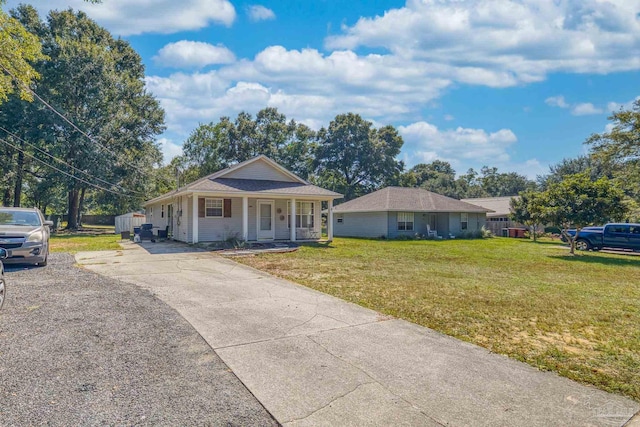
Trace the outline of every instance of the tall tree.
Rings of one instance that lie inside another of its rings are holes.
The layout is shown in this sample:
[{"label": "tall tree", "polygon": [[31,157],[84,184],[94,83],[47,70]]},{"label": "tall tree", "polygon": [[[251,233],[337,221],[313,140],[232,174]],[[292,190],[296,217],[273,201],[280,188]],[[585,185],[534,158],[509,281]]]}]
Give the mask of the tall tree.
[{"label": "tall tree", "polygon": [[[46,126],[38,127],[39,138],[51,145],[49,152],[74,168],[72,174],[119,194],[115,196],[108,191],[96,196],[105,199],[124,198],[132,206],[137,206],[144,197],[153,165],[161,162],[161,154],[154,137],[163,131],[164,114],[158,103],[145,89],[143,64],[140,57],[125,41],[113,38],[108,31],[98,25],[83,13],[70,11],[51,11],[46,22],[42,22],[31,6],[21,6],[12,14],[26,28],[40,37],[44,53],[49,59],[35,65],[43,78],[35,90],[68,119],[79,127],[80,131],[50,110],[38,104],[37,110],[31,110],[30,115]],[[84,197],[92,187],[75,179],[55,174],[56,179],[67,186],[69,228],[76,228]],[[89,179],[78,170],[90,174]]]},{"label": "tall tree", "polygon": [[456,198],[459,197],[458,189],[456,183],[455,171],[448,162],[440,160],[436,160],[428,164],[422,163],[415,165],[405,173],[403,179],[406,186],[418,187],[443,195]]},{"label": "tall tree", "polygon": [[227,117],[222,117],[218,123],[202,124],[195,129],[183,145],[184,161],[189,169],[195,172],[200,178],[235,163],[240,162],[261,154],[270,157],[303,178],[309,177],[311,162],[311,147],[316,134],[310,128],[293,120],[287,122],[286,115],[279,113],[276,108],[269,107],[259,111],[255,118],[247,112],[241,112],[233,122]]},{"label": "tall tree", "polygon": [[357,114],[349,113],[339,115],[330,123],[328,128],[321,129],[318,133],[318,143],[315,155],[315,164],[318,180],[332,190],[344,193],[346,201],[376,189],[385,184],[390,177],[397,176],[404,168],[404,164],[396,159],[404,142],[394,127],[386,126],[376,130],[370,122],[365,120]]},{"label": "tall tree", "polygon": [[614,178],[627,194],[640,203],[640,98],[633,103],[631,108],[626,110],[622,109],[612,114],[609,119],[612,123],[609,131],[599,134],[592,135],[585,143],[591,146],[593,155],[599,160],[606,162],[611,165]]},{"label": "tall tree", "polygon": [[524,176],[515,172],[503,173],[499,173],[497,168],[484,166],[481,170],[481,175],[479,179],[481,185],[484,192],[490,197],[513,196],[518,194],[523,191],[534,189],[536,187],[535,183]]},{"label": "tall tree", "polygon": [[561,182],[565,177],[581,173],[585,173],[589,175],[593,181],[603,177],[612,178],[611,171],[611,167],[603,160],[591,155],[585,155],[574,158],[566,158],[556,164],[550,166],[548,174],[538,177],[537,182],[542,189],[546,189],[549,184]]},{"label": "tall tree", "polygon": [[[586,226],[620,220],[624,217],[627,208],[624,202],[624,194],[613,182],[603,177],[593,182],[587,174],[583,173],[565,177],[563,181],[550,184],[547,190],[540,195],[540,204],[544,204],[543,215],[546,221],[559,227],[565,237],[570,243],[571,248],[570,253],[575,255],[575,242],[580,229]],[[568,235],[567,231],[571,226],[576,228],[575,236]]]},{"label": "tall tree", "polygon": [[[32,66],[34,62],[45,59],[41,51],[41,46],[38,37],[30,32],[16,19],[8,15],[4,10],[0,9],[0,104],[8,100],[8,95],[17,91],[20,97],[25,100],[32,100],[32,95],[27,89],[33,81],[37,80],[40,76]],[[0,6],[4,6],[5,0],[0,0]]]},{"label": "tall tree", "polygon": [[537,241],[537,226],[545,222],[544,211],[545,200],[542,193],[534,191],[527,191],[520,193],[519,197],[515,197],[510,199],[511,217],[514,221],[524,224],[529,227],[534,241]]}]

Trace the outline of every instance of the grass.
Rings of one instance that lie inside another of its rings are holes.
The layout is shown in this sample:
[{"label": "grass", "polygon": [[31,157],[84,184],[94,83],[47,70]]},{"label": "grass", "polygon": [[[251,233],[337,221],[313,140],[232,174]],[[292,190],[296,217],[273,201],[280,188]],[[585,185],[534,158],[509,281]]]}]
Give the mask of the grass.
[{"label": "grass", "polygon": [[50,252],[66,252],[74,254],[83,251],[95,251],[121,249],[118,243],[120,240],[120,235],[110,234],[97,234],[83,232],[85,233],[59,234],[52,234],[50,238]]},{"label": "grass", "polygon": [[306,244],[296,252],[284,254],[268,254],[237,259],[244,263],[307,286],[395,317],[405,319],[525,362],[540,369],[554,371],[567,377],[640,400],[640,256],[586,253],[570,258],[566,247],[551,241],[537,242],[500,238],[481,240],[421,241],[391,241],[342,238],[330,244]]}]

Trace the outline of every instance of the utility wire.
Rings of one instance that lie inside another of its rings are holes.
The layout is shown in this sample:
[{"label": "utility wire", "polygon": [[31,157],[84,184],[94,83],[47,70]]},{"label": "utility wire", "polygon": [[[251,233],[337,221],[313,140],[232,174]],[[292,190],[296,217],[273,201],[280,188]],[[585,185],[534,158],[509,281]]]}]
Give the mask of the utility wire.
[{"label": "utility wire", "polygon": [[21,152],[25,155],[69,177],[86,184],[101,190],[109,192],[120,196],[127,197],[135,197],[127,194],[123,194],[87,181],[82,178],[78,177],[56,167],[43,161],[28,153],[21,148],[1,138],[0,137],[0,142],[1,142]]},{"label": "utility wire", "polygon": [[4,131],[9,135],[45,155],[60,163],[65,165],[70,168],[91,178],[93,178],[107,185],[120,188],[122,191],[144,195],[145,193],[133,190],[128,190],[118,184],[115,184],[100,178],[89,173],[83,170],[77,168],[71,165],[63,160],[56,157],[41,149],[35,145],[28,142],[1,126],[0,125],[0,130]]},{"label": "utility wire", "polygon": [[[16,81],[48,108],[70,125],[79,133],[84,136],[103,150],[109,153],[114,156],[117,160],[121,160],[116,152],[106,147],[100,143],[83,131],[77,126],[73,122],[51,105],[26,84],[20,80],[9,70],[5,66],[0,63],[0,67]],[[140,172],[145,173],[146,175],[146,171],[144,171],[140,168],[132,164],[131,166]]]},{"label": "utility wire", "polygon": [[48,108],[70,125],[77,131],[81,134],[100,147],[104,150],[117,157],[117,155],[114,151],[109,149],[100,143],[96,141],[90,136],[83,131],[64,115],[61,113],[42,98],[26,84],[20,80],[16,78],[16,76],[7,69],[4,65],[0,64],[0,67],[27,90]]}]

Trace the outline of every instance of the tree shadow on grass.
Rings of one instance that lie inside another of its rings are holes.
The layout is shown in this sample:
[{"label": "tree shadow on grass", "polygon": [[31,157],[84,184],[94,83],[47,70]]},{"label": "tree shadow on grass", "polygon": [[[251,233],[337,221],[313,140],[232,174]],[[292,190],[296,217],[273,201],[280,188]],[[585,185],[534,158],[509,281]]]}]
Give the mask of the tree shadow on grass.
[{"label": "tree shadow on grass", "polygon": [[538,241],[529,240],[529,241],[525,240],[521,240],[521,243],[527,244],[540,245],[544,245],[546,246],[551,245],[560,246],[567,245],[568,247],[568,243],[562,242],[561,240],[549,241],[542,241],[538,240]]},{"label": "tree shadow on grass", "polygon": [[579,253],[574,256],[568,254],[556,255],[550,255],[547,257],[554,259],[558,259],[563,261],[575,263],[598,264],[625,267],[640,267],[640,256],[629,253],[618,253],[614,254],[624,256],[619,258],[603,256],[599,254],[587,253]]},{"label": "tree shadow on grass", "polygon": [[333,249],[336,247],[331,244],[334,242],[306,242],[302,243],[299,243],[299,246],[303,247],[307,247],[317,249]]}]

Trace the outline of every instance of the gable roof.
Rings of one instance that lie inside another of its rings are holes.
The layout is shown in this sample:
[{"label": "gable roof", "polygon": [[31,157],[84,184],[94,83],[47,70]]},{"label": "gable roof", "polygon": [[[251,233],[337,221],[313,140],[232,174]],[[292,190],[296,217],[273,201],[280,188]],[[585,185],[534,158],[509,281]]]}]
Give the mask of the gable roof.
[{"label": "gable roof", "polygon": [[[253,193],[259,195],[263,194],[267,195],[316,196],[325,196],[333,198],[342,198],[343,195],[311,184],[288,170],[266,156],[260,155],[243,162],[233,165],[190,183],[178,189],[152,199],[144,203],[145,206],[168,198],[195,192],[215,192],[229,194]],[[286,180],[255,179],[235,178],[242,175],[240,171],[258,162],[262,162]]]},{"label": "gable roof", "polygon": [[510,200],[513,198],[517,198],[520,196],[507,196],[505,197],[498,197],[476,198],[472,198],[462,199],[462,201],[480,206],[488,209],[493,211],[486,216],[493,217],[500,217],[509,216],[511,212],[510,205]]},{"label": "gable roof", "polygon": [[311,184],[305,184],[292,182],[265,180],[222,178],[216,178],[203,181],[190,187],[191,190],[202,192],[245,192],[267,194],[284,193],[294,195],[308,195],[331,196],[337,196],[342,197],[342,195],[333,192]]},{"label": "gable roof", "polygon": [[485,213],[491,211],[488,209],[418,188],[396,187],[387,187],[377,191],[339,205],[334,208],[335,213],[360,212],[391,211],[432,212],[454,212]]},{"label": "gable roof", "polygon": [[259,155],[243,162],[228,167],[204,178],[210,180],[230,175],[254,163],[260,162],[264,162],[281,174],[289,178],[293,182],[297,182],[305,184],[308,184],[308,182],[286,169],[270,158],[264,155]]}]

